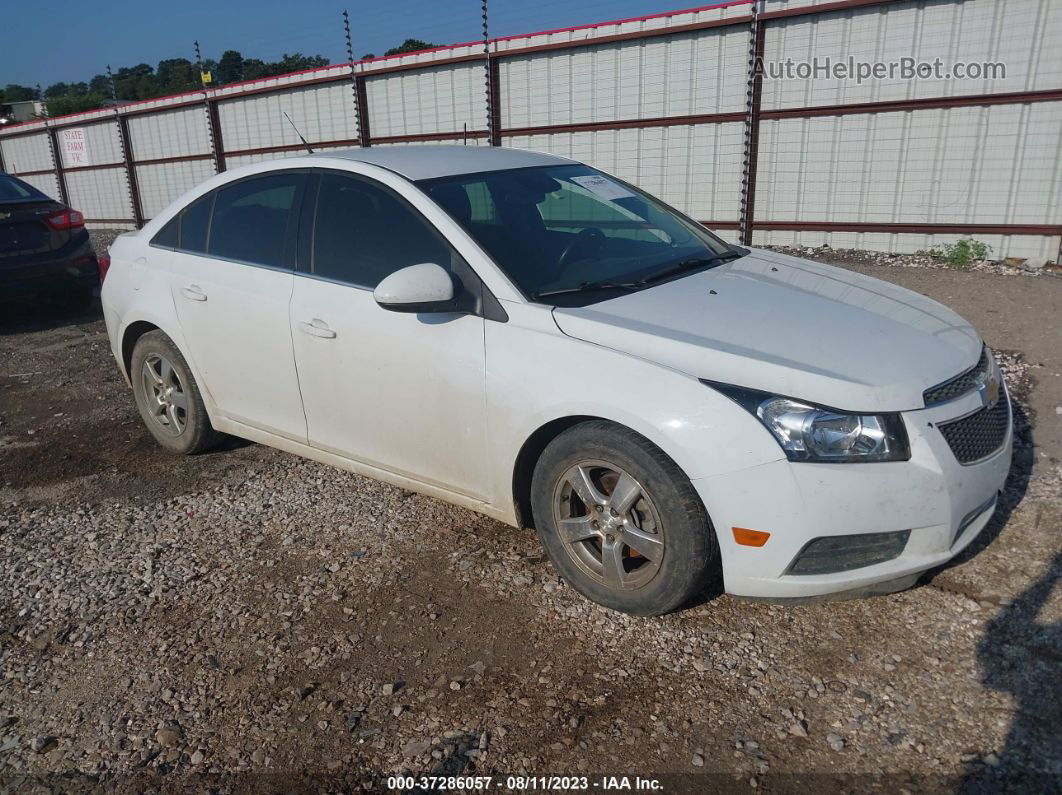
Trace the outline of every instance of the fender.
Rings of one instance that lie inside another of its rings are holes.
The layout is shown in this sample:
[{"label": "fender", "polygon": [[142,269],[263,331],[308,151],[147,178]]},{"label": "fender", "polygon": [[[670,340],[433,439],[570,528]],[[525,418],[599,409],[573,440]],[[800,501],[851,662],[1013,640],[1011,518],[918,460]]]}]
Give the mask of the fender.
[{"label": "fender", "polygon": [[650,440],[670,456],[691,480],[760,465],[785,458],[783,451],[767,430],[742,407],[688,375],[614,350],[568,337],[555,326],[548,308],[530,305],[514,306],[507,303],[509,323],[486,323],[488,447],[492,467],[491,502],[499,506],[512,502],[512,479],[519,452],[536,431],[556,420],[582,416],[604,419],[627,427]]}]

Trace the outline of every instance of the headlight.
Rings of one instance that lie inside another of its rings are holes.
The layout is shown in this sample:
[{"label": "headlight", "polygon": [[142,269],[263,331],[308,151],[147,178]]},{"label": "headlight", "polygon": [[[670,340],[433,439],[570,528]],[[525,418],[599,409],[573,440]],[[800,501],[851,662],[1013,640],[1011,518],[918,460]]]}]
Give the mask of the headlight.
[{"label": "headlight", "polygon": [[704,381],[709,385],[734,400],[756,416],[777,440],[789,460],[826,463],[899,461],[910,459],[910,450],[902,419],[898,414],[867,415],[847,413],[757,391]]}]

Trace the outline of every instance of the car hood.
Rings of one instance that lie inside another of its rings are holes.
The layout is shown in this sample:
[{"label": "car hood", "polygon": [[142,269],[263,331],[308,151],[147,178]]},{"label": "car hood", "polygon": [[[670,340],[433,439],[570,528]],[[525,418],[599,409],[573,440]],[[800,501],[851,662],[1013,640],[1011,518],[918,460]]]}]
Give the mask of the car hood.
[{"label": "car hood", "polygon": [[924,407],[923,391],[977,364],[983,344],[976,330],[955,312],[917,293],[857,273],[768,251],[753,250],[749,255],[714,268],[583,308],[554,308],[554,317],[562,333],[645,359],[700,378],[798,398],[829,407],[854,411],[902,411]]}]

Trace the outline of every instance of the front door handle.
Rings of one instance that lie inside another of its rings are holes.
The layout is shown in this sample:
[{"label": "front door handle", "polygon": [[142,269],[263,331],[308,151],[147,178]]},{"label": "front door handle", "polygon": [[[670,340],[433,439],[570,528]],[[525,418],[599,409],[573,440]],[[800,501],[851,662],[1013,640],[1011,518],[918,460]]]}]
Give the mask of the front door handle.
[{"label": "front door handle", "polygon": [[325,322],[316,318],[311,321],[300,321],[299,325],[301,330],[305,333],[313,336],[325,339],[332,339],[336,337],[336,332],[330,328]]},{"label": "front door handle", "polygon": [[202,302],[207,300],[207,295],[196,285],[191,285],[181,288],[181,294],[186,298],[190,300]]}]

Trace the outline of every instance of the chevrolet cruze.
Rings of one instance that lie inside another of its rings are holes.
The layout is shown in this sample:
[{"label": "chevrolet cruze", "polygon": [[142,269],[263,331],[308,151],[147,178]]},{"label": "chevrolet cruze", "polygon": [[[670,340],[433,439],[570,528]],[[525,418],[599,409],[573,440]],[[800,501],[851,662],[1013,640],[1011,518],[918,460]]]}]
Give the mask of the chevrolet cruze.
[{"label": "chevrolet cruze", "polygon": [[989,521],[1011,462],[1011,409],[996,361],[974,328],[949,309],[917,294],[858,274],[771,252],[734,247],[636,187],[586,165],[552,155],[498,148],[421,146],[364,149],[277,160],[222,173],[188,193],[141,229],[118,238],[101,295],[112,349],[148,429],[164,449],[185,455],[207,450],[225,433],[243,437],[465,506],[517,527],[534,527],[559,574],[586,597],[615,609],[648,616],[679,608],[719,572],[728,593],[776,600],[902,589],[967,546]]}]

